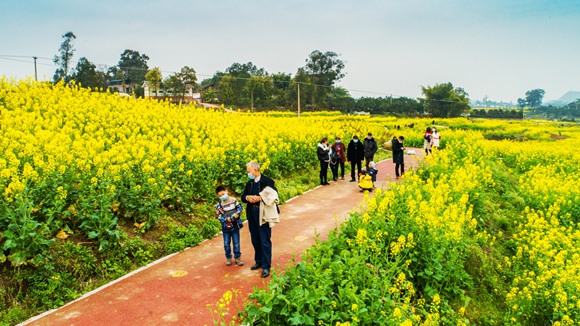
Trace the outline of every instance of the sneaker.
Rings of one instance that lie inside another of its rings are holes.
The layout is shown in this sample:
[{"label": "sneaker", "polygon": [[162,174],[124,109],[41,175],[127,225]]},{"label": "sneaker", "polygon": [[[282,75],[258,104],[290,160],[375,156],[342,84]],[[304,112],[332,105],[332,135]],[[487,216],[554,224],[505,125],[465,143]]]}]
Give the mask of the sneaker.
[{"label": "sneaker", "polygon": [[343,177],[341,177],[341,180],[345,180],[345,178]]},{"label": "sneaker", "polygon": [[232,264],[231,258],[227,258],[226,262],[225,263],[226,266],[231,266]]},{"label": "sneaker", "polygon": [[356,180],[354,179],[352,179],[348,182],[356,182]]},{"label": "sneaker", "polygon": [[239,266],[243,266],[244,264],[241,260],[240,258],[236,258],[235,261],[236,265]]}]

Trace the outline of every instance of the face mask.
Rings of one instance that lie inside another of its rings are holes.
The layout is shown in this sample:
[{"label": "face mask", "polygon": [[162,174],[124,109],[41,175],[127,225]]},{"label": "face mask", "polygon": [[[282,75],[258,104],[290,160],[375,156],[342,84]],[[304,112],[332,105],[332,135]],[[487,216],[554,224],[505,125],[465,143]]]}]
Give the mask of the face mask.
[{"label": "face mask", "polygon": [[340,140],[336,140],[335,142],[336,144],[340,144]]},{"label": "face mask", "polygon": [[224,195],[220,197],[219,197],[221,201],[226,201],[228,199],[228,195],[226,194]]},{"label": "face mask", "polygon": [[255,178],[255,176],[253,174],[249,173],[248,172],[248,176],[250,180],[254,180]]},{"label": "face mask", "polygon": [[373,138],[371,137],[367,137],[367,139],[371,140]]},{"label": "face mask", "polygon": [[358,143],[358,139],[354,139],[353,141],[355,144]]}]

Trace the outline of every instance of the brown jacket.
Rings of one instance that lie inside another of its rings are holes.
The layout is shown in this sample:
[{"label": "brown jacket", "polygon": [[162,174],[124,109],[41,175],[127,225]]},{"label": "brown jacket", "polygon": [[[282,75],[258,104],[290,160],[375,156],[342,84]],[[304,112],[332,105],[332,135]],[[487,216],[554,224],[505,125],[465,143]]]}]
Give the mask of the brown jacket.
[{"label": "brown jacket", "polygon": [[340,152],[340,161],[343,163],[347,162],[346,161],[346,148],[344,144],[345,143],[340,142],[339,144],[334,143],[332,146],[333,151],[336,151],[337,146],[339,146]]}]

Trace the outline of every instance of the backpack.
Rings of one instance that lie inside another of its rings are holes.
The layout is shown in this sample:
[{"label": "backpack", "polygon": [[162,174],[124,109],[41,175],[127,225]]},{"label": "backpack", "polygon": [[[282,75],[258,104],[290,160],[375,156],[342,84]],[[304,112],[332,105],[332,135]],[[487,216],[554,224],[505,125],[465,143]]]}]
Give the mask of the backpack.
[{"label": "backpack", "polygon": [[334,165],[335,164],[337,164],[338,160],[338,156],[336,152],[337,151],[332,151],[332,153],[330,155],[330,163]]},{"label": "backpack", "polygon": [[424,136],[424,138],[427,142],[431,142],[431,135],[428,134]]}]

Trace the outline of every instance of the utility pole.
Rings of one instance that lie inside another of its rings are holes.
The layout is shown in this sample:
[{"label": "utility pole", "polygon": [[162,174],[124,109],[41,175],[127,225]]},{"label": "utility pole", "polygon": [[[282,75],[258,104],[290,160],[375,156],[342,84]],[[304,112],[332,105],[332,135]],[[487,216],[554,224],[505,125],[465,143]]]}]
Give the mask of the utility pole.
[{"label": "utility pole", "polygon": [[252,88],[251,95],[251,110],[252,114],[254,112],[253,101],[253,90]]},{"label": "utility pole", "polygon": [[298,94],[298,119],[300,119],[300,83],[297,83],[298,89],[297,96]]},{"label": "utility pole", "polygon": [[35,81],[37,81],[37,57],[35,56],[33,56],[34,62],[35,77]]}]

